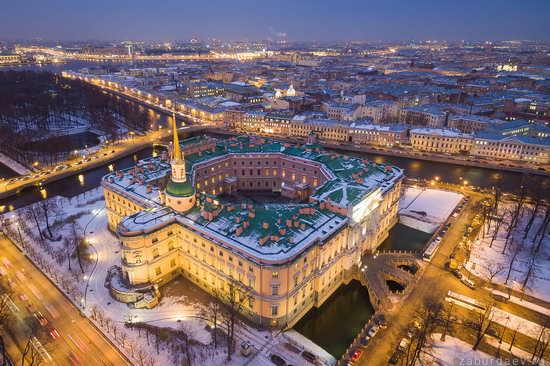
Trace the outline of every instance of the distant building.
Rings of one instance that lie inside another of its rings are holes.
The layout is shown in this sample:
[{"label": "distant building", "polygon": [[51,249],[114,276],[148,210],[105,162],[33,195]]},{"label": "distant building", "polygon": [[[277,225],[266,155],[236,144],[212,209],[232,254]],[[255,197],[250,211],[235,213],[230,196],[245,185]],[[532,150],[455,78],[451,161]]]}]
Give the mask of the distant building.
[{"label": "distant building", "polygon": [[399,118],[399,122],[409,125],[416,126],[425,126],[433,128],[444,127],[445,125],[447,114],[439,109],[431,106],[421,105],[419,106],[403,107],[400,112]]},{"label": "distant building", "polygon": [[451,129],[456,129],[462,132],[466,133],[470,133],[483,130],[490,124],[506,123],[506,121],[482,116],[474,115],[460,114],[456,115],[452,114],[454,115],[449,115],[447,123],[447,127]]},{"label": "distant building", "polygon": [[210,82],[196,82],[194,83],[189,83],[187,87],[187,93],[190,98],[202,98],[206,97],[219,96],[224,94],[224,88],[222,84]]},{"label": "distant building", "polygon": [[376,123],[388,122],[397,121],[399,108],[398,103],[390,100],[378,100],[376,101],[368,102],[360,106],[359,113],[359,117],[362,118],[369,117]]},{"label": "distant building", "polygon": [[406,126],[398,124],[386,125],[363,124],[359,123],[354,123],[350,125],[350,141],[359,144],[382,146],[391,147],[399,145],[407,140],[407,130]]},{"label": "distant building", "polygon": [[465,154],[470,150],[473,142],[473,135],[447,129],[437,128],[419,128],[415,129],[411,129],[409,141],[413,149],[420,151],[443,153],[457,154],[461,153]]},{"label": "distant building", "polygon": [[263,98],[261,90],[254,86],[243,82],[232,82],[224,85],[224,93],[226,97],[234,101],[242,103],[259,103],[263,102]]},{"label": "distant building", "polygon": [[0,54],[0,64],[10,64],[21,63],[22,61],[22,56],[17,54]]}]

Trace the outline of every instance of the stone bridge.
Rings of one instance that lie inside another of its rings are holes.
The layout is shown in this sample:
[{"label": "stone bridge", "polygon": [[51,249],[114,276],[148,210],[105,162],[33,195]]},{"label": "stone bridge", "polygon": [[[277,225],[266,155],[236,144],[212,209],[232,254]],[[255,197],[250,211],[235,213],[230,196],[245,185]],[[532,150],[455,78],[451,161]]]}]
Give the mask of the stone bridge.
[{"label": "stone bridge", "polygon": [[[366,286],[369,292],[371,302],[376,311],[381,311],[386,312],[392,310],[394,304],[399,303],[416,283],[422,270],[422,262],[418,253],[410,252],[379,252],[372,254],[365,254],[362,258],[362,266],[359,270],[358,276],[362,284]],[[404,288],[402,291],[391,291],[387,283],[390,280],[396,282]]]}]

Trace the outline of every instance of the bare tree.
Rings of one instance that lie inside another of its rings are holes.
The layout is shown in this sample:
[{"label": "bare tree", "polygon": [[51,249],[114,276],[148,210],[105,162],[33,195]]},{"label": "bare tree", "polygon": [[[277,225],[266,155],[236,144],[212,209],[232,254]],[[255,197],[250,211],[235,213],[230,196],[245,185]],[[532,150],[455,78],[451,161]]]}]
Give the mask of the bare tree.
[{"label": "bare tree", "polygon": [[531,214],[529,219],[524,229],[524,234],[523,239],[525,239],[528,235],[532,225],[534,223],[535,219],[539,213],[539,209],[541,205],[543,196],[542,198],[540,195],[541,189],[541,184],[539,184],[538,188],[535,194],[534,201],[534,206],[531,210]]},{"label": "bare tree", "polygon": [[70,230],[69,239],[71,243],[70,247],[67,249],[71,251],[71,255],[74,254],[76,255],[81,272],[83,275],[84,271],[83,265],[85,258],[88,258],[87,254],[88,248],[88,244],[84,237],[81,233],[81,229],[76,221],[72,221],[70,225]]},{"label": "bare tree", "polygon": [[145,366],[146,362],[148,358],[148,354],[146,350],[142,348],[138,348],[136,354],[136,358],[138,362],[139,366]]},{"label": "bare tree", "polygon": [[227,361],[231,361],[231,355],[234,351],[233,348],[234,342],[235,326],[237,314],[242,310],[244,303],[248,298],[247,293],[236,284],[232,283],[228,283],[228,292],[221,293],[222,298],[225,300],[226,319],[225,323],[227,331]]},{"label": "bare tree", "polygon": [[534,288],[536,279],[536,275],[538,271],[539,252],[533,251],[530,255],[527,262],[527,270],[526,274],[522,283],[522,299],[525,292],[526,288],[530,287]]},{"label": "bare tree", "polygon": [[502,225],[504,222],[504,217],[499,217],[501,218],[495,218],[495,226],[494,231],[492,235],[491,240],[489,244],[489,247],[492,247],[494,241],[497,237],[500,229]]},{"label": "bare tree", "polygon": [[42,232],[42,228],[40,224],[42,220],[42,215],[41,211],[37,209],[34,204],[30,204],[25,207],[22,211],[26,221],[34,221],[37,230],[39,234],[40,239],[44,241],[44,236]]},{"label": "bare tree", "polygon": [[39,206],[41,208],[43,215],[45,225],[46,223],[46,228],[50,239],[53,239],[52,226],[53,224],[52,219],[59,215],[60,208],[55,198],[51,198],[49,199],[44,199],[40,201]]},{"label": "bare tree", "polygon": [[213,337],[214,345],[217,349],[218,343],[218,326],[221,321],[222,313],[222,306],[219,295],[218,290],[214,290],[214,297],[215,295],[214,301],[210,302],[208,306],[203,310],[203,317],[208,321],[212,323],[212,333]]},{"label": "bare tree", "polygon": [[434,341],[431,336],[438,325],[438,318],[440,318],[443,312],[442,304],[429,299],[427,302],[416,311],[415,318],[418,324],[418,328],[413,327],[412,330],[414,331],[409,343],[404,353],[403,364],[406,366],[415,366],[419,360],[421,355],[433,347]]},{"label": "bare tree", "polygon": [[527,195],[527,187],[526,182],[529,176],[525,175],[523,177],[523,184],[521,185],[514,204],[514,208],[512,212],[507,234],[506,239],[509,237],[516,227],[518,223],[522,216],[521,214],[523,211],[524,205]]},{"label": "bare tree", "polygon": [[483,306],[484,304],[485,310],[471,310],[471,317],[475,326],[476,334],[476,340],[473,346],[473,350],[477,350],[481,342],[489,330],[493,329],[494,323],[495,311],[493,307],[494,303],[490,301],[484,301]]},{"label": "bare tree", "polygon": [[509,260],[509,264],[507,273],[505,281],[505,284],[507,284],[509,280],[511,273],[517,257],[522,250],[525,242],[524,240],[519,241],[512,239],[512,241],[509,247],[509,252],[511,255]]},{"label": "bare tree", "polygon": [[37,319],[33,317],[28,317],[24,319],[29,329],[27,336],[27,340],[21,354],[22,352],[21,366],[25,366],[25,360],[27,365],[28,366],[37,366],[41,364],[43,360],[38,347],[38,342],[39,340],[43,347],[47,339],[46,337],[43,337],[43,331]]},{"label": "bare tree", "polygon": [[193,340],[195,336],[195,333],[192,327],[185,323],[180,325],[180,329],[181,341],[183,342],[183,346],[185,351],[187,366],[192,366],[194,360],[193,353]]},{"label": "bare tree", "polygon": [[488,273],[483,275],[490,281],[488,282],[492,282],[495,277],[503,273],[506,269],[503,264],[494,260],[490,260],[485,264],[481,266],[487,271],[487,272]]},{"label": "bare tree", "polygon": [[539,236],[540,236],[540,238],[538,242],[535,250],[538,252],[542,243],[543,239],[546,234],[546,231],[550,222],[550,204],[547,204],[543,220],[536,234],[533,238],[533,242],[534,244]]},{"label": "bare tree", "polygon": [[547,352],[547,348],[550,342],[550,329],[548,329],[548,325],[550,318],[546,316],[544,323],[545,324],[539,325],[539,330],[538,334],[532,355],[531,359],[535,365],[539,365],[544,358]]},{"label": "bare tree", "polygon": [[0,277],[0,342],[0,346],[2,350],[2,360],[6,360],[4,337],[6,333],[15,320],[14,314],[12,312],[10,308],[10,296],[12,292],[11,288],[5,284],[2,277]]}]

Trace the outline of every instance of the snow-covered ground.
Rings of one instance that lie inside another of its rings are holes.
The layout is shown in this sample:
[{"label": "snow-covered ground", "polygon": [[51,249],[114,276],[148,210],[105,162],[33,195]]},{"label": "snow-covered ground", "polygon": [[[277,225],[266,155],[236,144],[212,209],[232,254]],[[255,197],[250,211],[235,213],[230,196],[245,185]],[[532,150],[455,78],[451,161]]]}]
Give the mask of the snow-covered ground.
[{"label": "snow-covered ground", "polygon": [[31,171],[27,168],[22,165],[9,157],[1,153],[0,154],[0,163],[1,163],[8,167],[17,173],[21,175],[25,175],[30,173]]},{"label": "snow-covered ground", "polygon": [[[433,348],[431,351],[431,357],[426,357],[426,361],[431,358],[438,364],[446,366],[465,365],[489,365],[496,361],[494,357],[480,351],[474,351],[471,345],[459,339],[446,335],[445,341],[441,341],[441,334],[436,333],[432,335],[435,343]],[[472,363],[476,360],[481,361],[482,359],[486,363]]]},{"label": "snow-covered ground", "polygon": [[[116,237],[108,230],[107,219],[102,190],[95,189],[70,199],[59,197],[52,198],[61,209],[49,219],[57,223],[52,225],[53,237],[66,238],[70,236],[73,228],[71,222],[75,222],[79,232],[90,242],[89,257],[93,259],[86,263],[82,274],[75,258],[71,260],[72,271],[69,270],[67,256],[63,250],[64,243],[62,239],[50,243],[51,254],[38,250],[35,256],[29,256],[46,274],[54,279],[60,289],[69,295],[77,306],[83,307],[84,311],[109,338],[130,358],[138,364],[142,364],[138,349],[144,350],[147,359],[155,360],[155,365],[169,365],[182,362],[174,359],[176,353],[183,357],[181,351],[174,351],[170,344],[162,344],[157,355],[153,334],[148,343],[143,331],[125,327],[125,322],[142,323],[158,327],[168,327],[177,330],[185,329],[195,341],[193,351],[196,359],[193,364],[218,365],[271,365],[269,358],[271,353],[279,354],[295,365],[304,365],[308,364],[299,354],[305,349],[319,355],[322,365],[334,365],[336,360],[307,340],[289,335],[262,330],[243,324],[236,328],[236,341],[237,349],[230,362],[226,362],[226,349],[223,344],[214,349],[211,333],[206,329],[207,323],[201,316],[205,310],[204,301],[197,301],[194,292],[201,292],[197,288],[184,292],[172,291],[171,286],[176,286],[174,281],[161,289],[163,296],[158,306],[152,309],[131,309],[125,304],[118,302],[111,297],[104,283],[108,269],[114,265],[120,265],[119,243]],[[33,247],[40,250],[36,225],[24,225],[22,236]],[[250,342],[253,346],[252,354],[247,357],[240,355],[239,350],[240,344],[245,341]],[[25,219],[25,207],[9,214],[10,219],[23,223]],[[13,222],[9,234],[15,242],[19,238]],[[64,278],[70,279],[69,283],[62,283]]]},{"label": "snow-covered ground", "polygon": [[407,187],[399,203],[400,207],[399,212],[401,223],[419,230],[430,233],[434,232],[438,226],[446,220],[464,196],[455,192],[437,189],[420,187]]},{"label": "snow-covered ground", "polygon": [[[544,208],[536,216],[527,235],[525,237],[525,229],[531,215],[532,205],[523,205],[516,229],[512,231],[507,242],[506,237],[509,231],[509,218],[514,209],[514,204],[510,202],[501,202],[498,215],[504,218],[504,222],[501,226],[492,245],[491,240],[496,226],[494,222],[489,230],[486,224],[484,237],[482,229],[479,235],[472,245],[471,261],[465,266],[476,275],[498,284],[503,284],[516,290],[523,291],[527,294],[545,301],[550,302],[550,235],[545,235],[537,252],[538,239],[533,243],[534,238],[543,221]],[[531,253],[536,253],[535,258]]]}]

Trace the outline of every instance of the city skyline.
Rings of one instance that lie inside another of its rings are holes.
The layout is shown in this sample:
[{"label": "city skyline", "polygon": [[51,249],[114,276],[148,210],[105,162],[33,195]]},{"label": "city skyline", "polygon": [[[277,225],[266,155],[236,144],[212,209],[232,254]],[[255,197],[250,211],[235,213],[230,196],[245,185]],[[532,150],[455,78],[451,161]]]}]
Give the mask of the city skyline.
[{"label": "city skyline", "polygon": [[351,0],[336,3],[327,1],[313,4],[309,2],[293,3],[286,0],[269,4],[229,3],[217,0],[204,3],[182,3],[170,0],[154,5],[143,1],[110,3],[101,0],[84,13],[79,6],[66,0],[60,0],[48,7],[40,6],[35,0],[29,2],[5,4],[0,20],[0,34],[6,39],[39,39],[64,41],[79,40],[129,40],[166,41],[188,39],[194,36],[202,40],[215,38],[225,40],[275,40],[283,38],[292,41],[399,41],[407,40],[488,41],[527,39],[534,40],[547,40],[550,36],[550,26],[547,21],[550,4],[540,1],[485,1],[481,3],[472,1],[450,2],[425,1],[421,3],[410,3],[405,1],[375,2],[359,2]]}]

